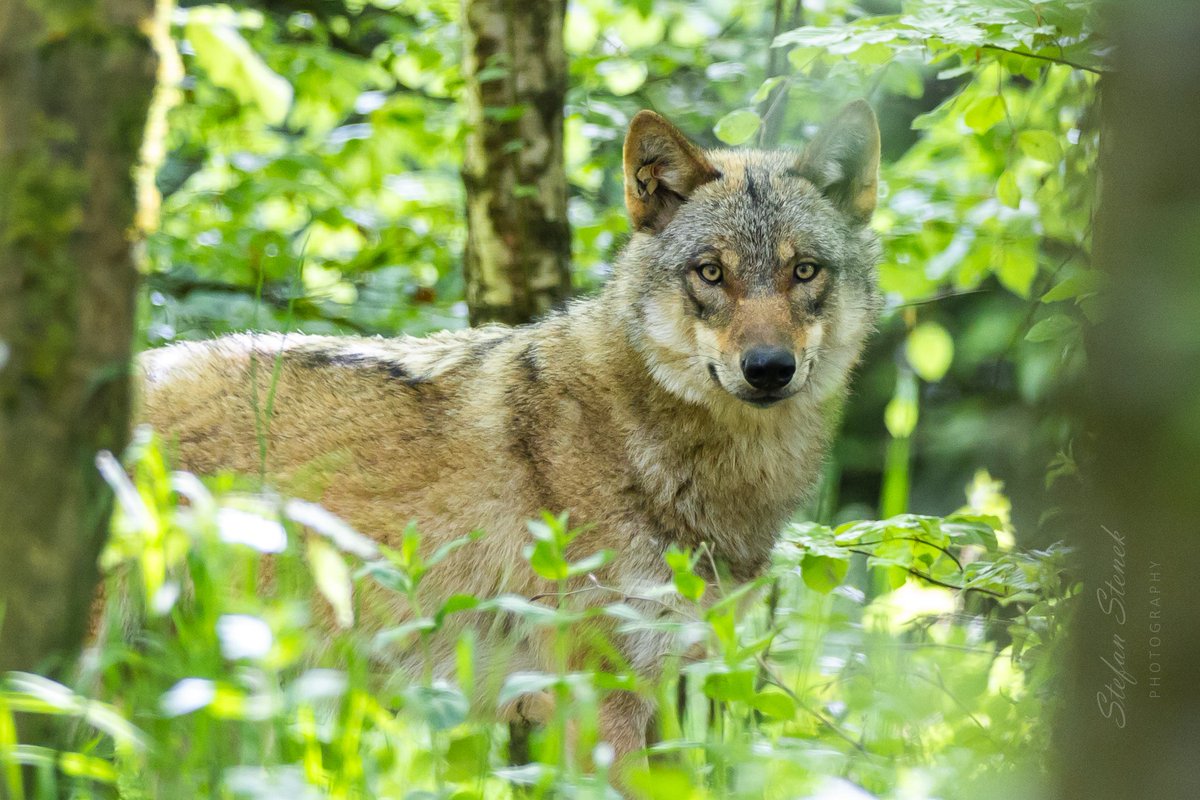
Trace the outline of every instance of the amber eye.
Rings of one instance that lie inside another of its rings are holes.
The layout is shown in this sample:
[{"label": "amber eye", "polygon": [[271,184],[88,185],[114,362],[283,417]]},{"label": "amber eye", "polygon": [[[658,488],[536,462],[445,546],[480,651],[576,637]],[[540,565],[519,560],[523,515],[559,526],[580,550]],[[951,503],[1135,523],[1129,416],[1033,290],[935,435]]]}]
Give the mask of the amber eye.
[{"label": "amber eye", "polygon": [[797,280],[801,282],[808,282],[814,279],[821,269],[820,265],[810,261],[804,261],[796,265],[794,269],[794,275]]},{"label": "amber eye", "polygon": [[723,274],[722,268],[717,264],[711,262],[707,262],[698,266],[696,270],[701,279],[707,283],[713,285],[719,284],[722,280]]}]

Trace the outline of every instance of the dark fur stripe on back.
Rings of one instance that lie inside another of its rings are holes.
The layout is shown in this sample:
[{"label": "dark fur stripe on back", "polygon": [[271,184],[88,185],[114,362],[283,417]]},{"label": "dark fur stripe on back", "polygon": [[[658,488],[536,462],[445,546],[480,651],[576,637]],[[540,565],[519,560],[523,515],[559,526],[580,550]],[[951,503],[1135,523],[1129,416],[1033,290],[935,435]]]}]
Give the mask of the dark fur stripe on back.
[{"label": "dark fur stripe on back", "polygon": [[334,368],[351,368],[374,369],[384,373],[388,378],[399,382],[410,388],[416,389],[428,383],[428,377],[413,373],[401,360],[359,353],[339,351],[314,350],[300,352],[294,355],[288,354],[291,359],[309,369]]}]

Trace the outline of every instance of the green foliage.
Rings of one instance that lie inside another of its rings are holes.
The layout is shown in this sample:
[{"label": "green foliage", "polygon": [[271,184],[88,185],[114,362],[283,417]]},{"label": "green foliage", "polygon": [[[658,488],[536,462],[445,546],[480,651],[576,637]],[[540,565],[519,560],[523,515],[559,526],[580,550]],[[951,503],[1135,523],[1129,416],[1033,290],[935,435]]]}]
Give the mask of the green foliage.
[{"label": "green foliage", "polygon": [[[584,774],[561,746],[571,725],[579,742],[594,741],[598,701],[608,691],[638,686],[663,699],[662,740],[654,746],[650,796],[756,798],[807,796],[848,780],[875,796],[903,796],[916,784],[931,796],[970,797],[998,779],[1015,788],[1035,779],[1046,730],[1038,711],[1050,698],[1055,636],[1072,589],[1064,580],[1065,554],[1061,548],[1026,553],[1012,548],[1003,496],[982,476],[972,489],[973,502],[946,518],[910,515],[831,527],[808,522],[788,527],[766,577],[746,587],[710,585],[711,604],[695,568],[707,553],[669,553],[674,580],[632,599],[610,589],[608,601],[582,611],[566,597],[451,597],[433,616],[420,607],[416,590],[426,569],[474,537],[428,554],[412,529],[397,552],[378,548],[317,507],[249,491],[227,476],[205,482],[167,470],[158,449],[142,434],[130,482],[122,472],[106,471],[121,499],[112,543],[106,554],[108,602],[99,639],[74,689],[29,675],[11,674],[0,691],[0,754],[8,764],[53,764],[56,754],[14,743],[13,712],[74,718],[76,749],[60,755],[58,779],[78,798],[103,796],[103,786],[114,786],[121,797],[387,797],[508,798],[512,784],[526,784],[532,796],[603,796],[604,757],[598,750],[599,777]],[[501,704],[529,692],[552,691],[558,700],[556,719],[534,742],[534,764],[506,766],[503,728],[472,712],[467,698],[494,663],[482,662],[469,633],[458,636],[456,675],[399,682],[368,655],[418,633],[427,644],[449,615],[467,610],[506,615],[567,642],[582,622],[610,618],[619,634],[666,630],[705,646],[708,655],[686,662],[668,658],[656,685],[613,667],[508,675],[496,696]],[[563,555],[577,534],[562,517],[548,516],[530,526],[529,569],[555,579],[590,568]],[[356,608],[365,596],[410,607],[416,622],[373,639],[340,615],[345,602]],[[10,769],[8,791],[13,798],[38,796]],[[653,607],[659,602],[680,611],[665,618]],[[871,573],[885,580],[865,592]],[[322,615],[318,594],[335,610]]]}]

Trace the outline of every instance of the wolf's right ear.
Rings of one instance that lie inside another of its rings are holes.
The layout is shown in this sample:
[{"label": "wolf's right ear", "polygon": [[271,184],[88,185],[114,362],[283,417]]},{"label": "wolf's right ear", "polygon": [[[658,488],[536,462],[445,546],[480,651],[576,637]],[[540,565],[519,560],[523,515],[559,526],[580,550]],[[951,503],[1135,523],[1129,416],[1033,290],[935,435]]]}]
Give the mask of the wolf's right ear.
[{"label": "wolf's right ear", "polygon": [[665,119],[651,111],[643,110],[632,119],[624,144],[624,183],[626,207],[635,230],[661,231],[674,215],[679,206],[702,184],[720,177],[720,173],[706,158],[701,150]]}]

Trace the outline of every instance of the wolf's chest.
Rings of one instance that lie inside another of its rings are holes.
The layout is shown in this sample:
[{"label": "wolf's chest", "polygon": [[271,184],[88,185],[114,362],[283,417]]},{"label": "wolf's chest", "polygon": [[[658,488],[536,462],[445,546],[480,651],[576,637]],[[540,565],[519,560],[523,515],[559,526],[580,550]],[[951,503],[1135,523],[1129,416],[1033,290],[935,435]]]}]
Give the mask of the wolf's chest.
[{"label": "wolf's chest", "polygon": [[642,461],[637,467],[656,525],[661,531],[683,546],[695,548],[708,544],[728,563],[736,577],[751,578],[764,567],[779,530],[811,490],[819,474],[823,451],[822,436],[810,431],[784,429],[765,436],[743,437],[728,435],[699,436],[686,443],[678,437],[666,440],[643,439],[638,448]]}]

